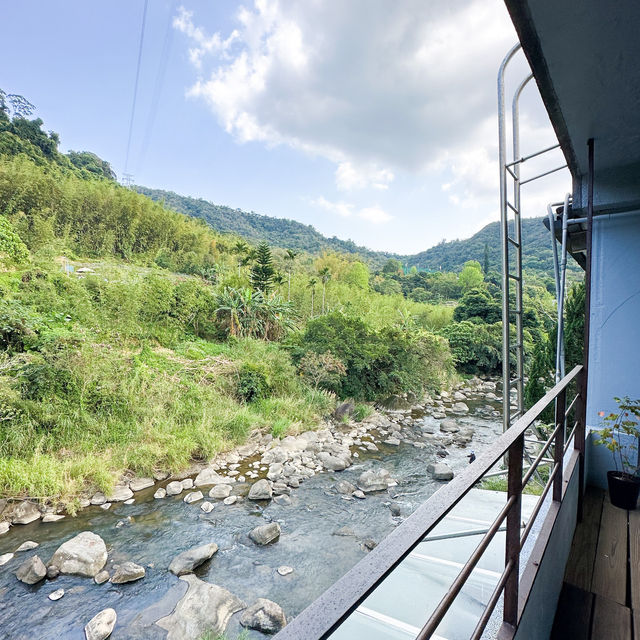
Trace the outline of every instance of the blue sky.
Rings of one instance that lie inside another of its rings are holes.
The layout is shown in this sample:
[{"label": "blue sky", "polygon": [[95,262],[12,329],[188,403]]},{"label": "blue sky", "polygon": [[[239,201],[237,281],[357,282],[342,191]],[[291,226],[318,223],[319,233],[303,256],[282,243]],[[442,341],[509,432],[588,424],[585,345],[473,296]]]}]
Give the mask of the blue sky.
[{"label": "blue sky", "polygon": [[[413,254],[446,239],[467,237],[497,217],[495,77],[502,55],[517,38],[501,0],[350,0],[337,4],[329,0],[297,3],[272,0],[177,0],[149,0],[128,170],[138,184],[165,189],[264,214],[296,219],[321,231],[377,249]],[[62,150],[90,150],[110,161],[119,176],[124,169],[144,0],[81,1],[77,0],[25,0],[4,4],[0,32],[0,88],[23,95],[34,103],[47,128],[60,132]],[[534,86],[523,95],[523,151],[530,151],[555,141]],[[568,174],[561,172],[535,186],[528,195],[525,215],[542,215],[546,201],[560,199],[569,186]],[[520,60],[512,73],[514,84],[525,74],[526,65]],[[546,168],[560,163],[549,158]]]}]

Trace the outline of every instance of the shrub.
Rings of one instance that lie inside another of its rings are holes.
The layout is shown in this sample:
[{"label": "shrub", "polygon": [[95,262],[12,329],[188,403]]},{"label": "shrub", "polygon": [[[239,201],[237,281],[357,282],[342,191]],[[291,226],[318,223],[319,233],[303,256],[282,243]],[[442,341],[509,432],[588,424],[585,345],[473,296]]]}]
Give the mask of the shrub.
[{"label": "shrub", "polygon": [[245,402],[251,402],[264,397],[269,393],[269,386],[266,375],[260,367],[252,364],[244,364],[239,373],[237,388],[237,394],[239,398]]},{"label": "shrub", "polygon": [[345,366],[341,360],[337,358],[329,351],[322,354],[311,352],[307,353],[300,361],[298,368],[302,376],[316,388],[322,388],[334,392],[339,390],[341,381],[347,374]]}]

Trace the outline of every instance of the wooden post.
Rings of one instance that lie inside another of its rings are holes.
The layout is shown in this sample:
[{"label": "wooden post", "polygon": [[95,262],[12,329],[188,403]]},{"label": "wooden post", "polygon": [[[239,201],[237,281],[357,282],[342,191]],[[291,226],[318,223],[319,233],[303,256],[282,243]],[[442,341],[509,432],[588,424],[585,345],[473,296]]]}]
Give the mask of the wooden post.
[{"label": "wooden post", "polygon": [[506,523],[505,566],[512,562],[513,568],[505,584],[504,599],[504,622],[516,629],[518,618],[519,557],[520,553],[521,513],[522,478],[524,442],[524,432],[510,447],[508,453],[508,488],[507,499],[515,496],[515,501],[507,516]]}]

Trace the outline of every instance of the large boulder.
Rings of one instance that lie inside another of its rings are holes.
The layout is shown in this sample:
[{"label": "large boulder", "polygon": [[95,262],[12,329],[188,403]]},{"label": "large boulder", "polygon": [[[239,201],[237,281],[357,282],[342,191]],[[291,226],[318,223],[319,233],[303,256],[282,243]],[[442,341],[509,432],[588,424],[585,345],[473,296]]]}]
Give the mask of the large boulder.
[{"label": "large boulder", "polygon": [[190,574],[179,577],[189,585],[187,592],[180,600],[171,614],[157,621],[157,625],[168,632],[165,640],[183,640],[187,638],[199,638],[208,632],[214,637],[224,632],[231,616],[246,607],[244,603],[231,593],[222,587],[199,580],[196,576]]},{"label": "large boulder", "polygon": [[26,584],[32,585],[46,578],[47,570],[44,564],[37,555],[33,556],[21,564],[16,573],[16,577],[22,582]]},{"label": "large boulder", "polygon": [[448,465],[444,463],[437,463],[428,465],[427,471],[431,473],[434,480],[445,481],[449,481],[454,477],[454,473]]},{"label": "large boulder", "polygon": [[133,493],[128,485],[117,485],[113,491],[111,495],[106,496],[106,500],[109,502],[123,502],[133,497]]},{"label": "large boulder", "polygon": [[12,514],[12,524],[28,524],[40,518],[41,514],[36,504],[29,501],[23,501],[14,508]]},{"label": "large boulder", "polygon": [[444,419],[440,424],[440,431],[446,433],[454,433],[459,432],[460,428],[456,421],[452,419]]},{"label": "large boulder", "polygon": [[93,532],[85,531],[68,540],[58,548],[48,564],[58,567],[61,573],[93,577],[103,568],[107,560],[107,551],[106,546],[102,538]]},{"label": "large boulder", "polygon": [[348,452],[339,456],[333,455],[324,451],[320,451],[317,455],[318,460],[320,461],[325,469],[331,471],[342,471],[352,464]]},{"label": "large boulder", "polygon": [[469,408],[467,404],[463,402],[457,402],[452,405],[451,410],[452,412],[460,414],[465,414],[469,412]]},{"label": "large boulder", "polygon": [[389,471],[383,468],[376,470],[369,470],[362,473],[358,479],[358,487],[366,493],[369,492],[382,491],[387,489],[392,481]]},{"label": "large boulder", "polygon": [[209,492],[209,497],[216,499],[224,499],[230,496],[232,490],[230,486],[226,484],[220,484],[213,487]]},{"label": "large boulder", "polygon": [[334,412],[334,418],[339,421],[343,420],[346,417],[350,417],[355,410],[355,404],[352,400],[348,400],[343,402],[337,406]]},{"label": "large boulder", "polygon": [[129,483],[129,487],[133,492],[137,492],[153,486],[155,482],[153,478],[135,478]]},{"label": "large boulder", "polygon": [[275,522],[266,524],[256,527],[248,533],[249,537],[254,543],[260,545],[266,545],[276,541],[279,537],[281,533],[281,529],[279,524]]},{"label": "large boulder", "polygon": [[178,495],[183,492],[183,487],[180,481],[171,481],[165,487],[167,496],[171,496]]},{"label": "large boulder", "polygon": [[121,584],[135,581],[144,577],[146,572],[142,566],[130,561],[127,561],[118,566],[113,576],[111,577],[110,582],[114,584]]},{"label": "large boulder", "polygon": [[286,619],[283,609],[276,603],[268,599],[260,598],[257,601],[244,611],[240,619],[240,625],[254,629],[266,634],[273,634],[279,632],[286,624]]},{"label": "large boulder", "polygon": [[221,475],[214,469],[209,466],[198,473],[195,479],[194,484],[195,487],[210,486],[220,484],[231,484],[233,481]]},{"label": "large boulder", "polygon": [[117,621],[117,615],[114,609],[108,608],[101,611],[88,622],[84,629],[86,640],[105,640],[110,636]]},{"label": "large boulder", "polygon": [[168,569],[173,573],[178,576],[193,572],[193,570],[211,558],[217,552],[218,548],[217,544],[213,543],[209,543],[183,552],[176,556],[171,562]]},{"label": "large boulder", "polygon": [[248,494],[248,500],[267,500],[272,498],[273,493],[271,485],[267,479],[261,479],[254,483],[251,487]]}]

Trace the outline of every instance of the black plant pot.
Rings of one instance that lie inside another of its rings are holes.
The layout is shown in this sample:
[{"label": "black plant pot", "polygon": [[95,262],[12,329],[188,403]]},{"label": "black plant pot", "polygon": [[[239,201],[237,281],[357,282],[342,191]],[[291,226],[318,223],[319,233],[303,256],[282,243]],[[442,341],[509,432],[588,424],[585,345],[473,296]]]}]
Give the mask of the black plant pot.
[{"label": "black plant pot", "polygon": [[629,474],[622,473],[618,471],[608,471],[607,476],[610,498],[612,504],[617,507],[628,510],[635,510],[640,492],[640,478]]}]

